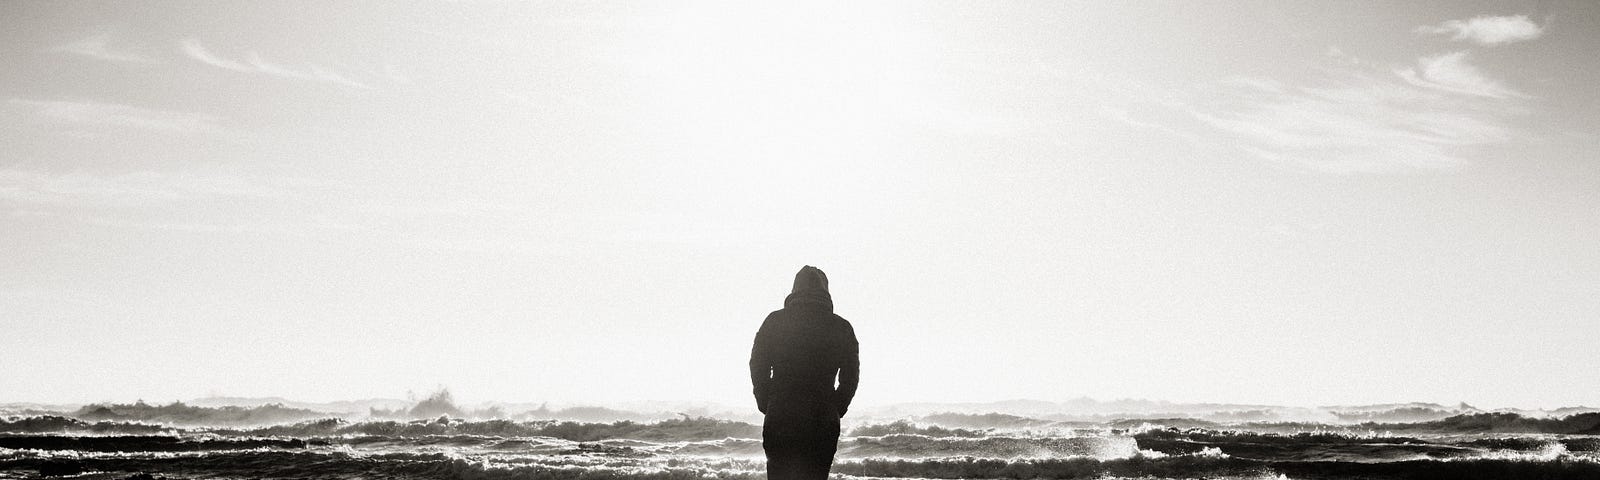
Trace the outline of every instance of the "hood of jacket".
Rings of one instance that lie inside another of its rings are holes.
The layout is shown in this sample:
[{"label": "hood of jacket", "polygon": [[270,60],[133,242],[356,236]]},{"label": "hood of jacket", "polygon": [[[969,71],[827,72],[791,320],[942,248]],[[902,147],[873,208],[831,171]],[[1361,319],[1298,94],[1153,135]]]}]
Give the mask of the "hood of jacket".
[{"label": "hood of jacket", "polygon": [[821,270],[815,267],[807,265],[797,272],[791,292],[786,298],[784,304],[784,308],[819,308],[831,312],[833,308],[831,295],[828,289],[828,280],[826,274]]}]

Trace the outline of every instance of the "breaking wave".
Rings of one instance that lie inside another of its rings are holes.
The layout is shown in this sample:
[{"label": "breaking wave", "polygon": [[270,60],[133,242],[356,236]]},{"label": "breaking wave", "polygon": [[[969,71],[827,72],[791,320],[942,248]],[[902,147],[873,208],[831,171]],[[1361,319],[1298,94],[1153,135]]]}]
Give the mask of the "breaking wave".
[{"label": "breaking wave", "polygon": [[[611,479],[755,479],[765,477],[759,425],[707,418],[685,418],[646,423],[623,421],[608,423],[456,419],[351,421],[331,418],[256,427],[215,426],[203,427],[38,415],[0,419],[0,479],[102,472],[85,478],[123,478],[136,473],[183,477],[259,478],[264,477],[326,478]],[[1339,425],[1296,423],[1218,425],[1213,422],[1151,419],[1084,425],[1039,424],[1021,417],[945,417],[943,425],[901,421],[856,426],[840,441],[835,473],[864,477],[963,478],[1321,478],[1600,478],[1600,437],[1594,434],[1600,414],[1586,413],[1559,418],[1532,418],[1509,414],[1472,414],[1410,424]],[[980,430],[949,425],[964,422],[1011,427]]]},{"label": "breaking wave", "polygon": [[[158,456],[117,455],[71,459],[27,458],[0,460],[0,470],[26,470],[67,472],[158,472],[167,475],[238,477],[365,478],[386,477],[485,479],[620,479],[663,480],[715,478],[732,480],[765,478],[759,460],[717,459],[637,459],[469,457],[442,453],[407,453],[364,455],[338,452],[232,451],[204,455]],[[1214,454],[1207,455],[1141,456],[1119,459],[1100,459],[1085,457],[1027,459],[949,458],[943,459],[859,459],[836,462],[834,473],[863,477],[921,478],[1094,478],[1117,477],[1146,478],[1310,477],[1323,478],[1447,478],[1472,479],[1529,478],[1565,479],[1600,478],[1600,463],[1584,461],[1548,461],[1515,459],[1411,460],[1391,462],[1273,462]]]},{"label": "breaking wave", "polygon": [[227,436],[291,436],[295,437],[360,435],[398,437],[469,435],[498,436],[542,436],[582,441],[609,439],[631,439],[665,441],[711,440],[731,437],[760,438],[760,427],[746,423],[708,418],[687,418],[648,423],[625,421],[610,423],[585,423],[566,421],[463,420],[446,417],[430,420],[395,421],[391,420],[352,422],[337,417],[289,424],[251,428],[183,427],[135,422],[90,422],[62,416],[37,416],[0,420],[0,433],[98,433],[147,434],[206,433]]}]

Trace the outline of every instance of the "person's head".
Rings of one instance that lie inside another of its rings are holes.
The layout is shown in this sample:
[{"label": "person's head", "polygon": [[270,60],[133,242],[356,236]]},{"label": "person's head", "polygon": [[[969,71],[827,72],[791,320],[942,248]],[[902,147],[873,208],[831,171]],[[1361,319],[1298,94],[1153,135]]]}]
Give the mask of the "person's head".
[{"label": "person's head", "polygon": [[828,280],[826,274],[821,270],[815,267],[806,265],[796,274],[792,290],[785,300],[784,308],[819,308],[831,311],[833,307],[831,295],[828,289]]},{"label": "person's head", "polygon": [[806,265],[796,273],[791,293],[798,293],[810,290],[819,290],[823,292],[828,292],[828,280],[826,274],[821,270],[812,266]]}]

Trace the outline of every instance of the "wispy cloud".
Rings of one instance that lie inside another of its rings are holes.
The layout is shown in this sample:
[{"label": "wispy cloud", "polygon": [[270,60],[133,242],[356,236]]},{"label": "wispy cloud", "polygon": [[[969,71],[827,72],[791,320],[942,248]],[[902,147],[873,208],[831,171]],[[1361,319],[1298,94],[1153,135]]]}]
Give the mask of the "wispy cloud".
[{"label": "wispy cloud", "polygon": [[1347,70],[1334,72],[1325,84],[1314,87],[1288,86],[1268,79],[1248,78],[1222,86],[1209,104],[1190,106],[1190,113],[1202,122],[1230,135],[1235,146],[1266,160],[1304,166],[1316,170],[1345,174],[1447,168],[1464,163],[1463,148],[1505,142],[1514,137],[1510,119],[1522,112],[1522,107],[1501,97],[1456,95],[1431,85],[1420,85],[1394,75]]},{"label": "wispy cloud", "polygon": [[[1385,70],[1330,46],[1326,55],[1333,63],[1318,71],[1323,74],[1310,85],[1288,85],[1266,78],[1244,77],[1225,82],[1205,96],[1205,101],[1186,107],[1192,117],[1229,135],[1235,146],[1260,158],[1336,173],[1363,173],[1446,168],[1465,163],[1473,147],[1510,142],[1515,136],[1514,119],[1528,113],[1530,96],[1491,78],[1470,62],[1470,51],[1462,50],[1419,58],[1414,66]],[[1492,17],[1482,16],[1466,21],[1449,21],[1438,26],[1418,27],[1420,33],[1453,33],[1456,39],[1494,45],[1537,38],[1543,31],[1524,16]]]},{"label": "wispy cloud", "polygon": [[248,53],[243,61],[226,58],[212,52],[195,39],[186,39],[181,44],[183,53],[193,59],[215,67],[245,73],[262,74],[276,77],[333,84],[362,89],[370,89],[370,85],[354,80],[347,76],[317,65],[309,65],[298,68],[294,68],[266,61],[259,53],[253,52]]},{"label": "wispy cloud", "polygon": [[[147,230],[209,235],[269,235],[302,237],[323,234],[358,235],[370,241],[431,250],[494,252],[515,251],[521,247],[482,233],[510,224],[503,217],[521,215],[519,205],[485,198],[450,197],[421,199],[386,194],[357,185],[304,177],[196,170],[143,171],[119,173],[78,170],[63,172],[17,167],[0,167],[0,212],[10,211],[9,218],[0,217],[0,223],[24,221],[73,222],[110,228]],[[470,222],[476,228],[417,229],[416,225],[461,225],[455,222]]]},{"label": "wispy cloud", "polygon": [[88,224],[114,228],[153,230],[199,234],[252,235],[272,235],[298,237],[306,237],[317,231],[351,231],[366,230],[363,227],[330,219],[326,217],[312,216],[299,221],[268,221],[245,219],[222,222],[205,223],[201,222],[161,222],[135,221],[117,217],[91,215],[79,217],[80,221]]},{"label": "wispy cloud", "polygon": [[57,205],[66,204],[91,207],[131,207],[222,198],[226,197],[272,199],[285,197],[287,191],[280,187],[269,185],[263,180],[230,175],[175,172],[140,172],[117,174],[98,174],[82,172],[57,173],[16,168],[0,169],[0,201],[45,205]]},{"label": "wispy cloud", "polygon": [[1477,68],[1468,62],[1469,51],[1458,51],[1419,59],[1417,67],[1402,70],[1395,72],[1413,85],[1441,91],[1467,95],[1497,98],[1524,98],[1528,96],[1483,75]]},{"label": "wispy cloud", "polygon": [[1200,143],[1203,139],[1191,132],[1174,128],[1168,125],[1155,120],[1144,120],[1137,118],[1124,107],[1115,105],[1103,104],[1098,110],[1099,115],[1125,125],[1141,129],[1147,129],[1170,135],[1194,143]]},{"label": "wispy cloud", "polygon": [[177,134],[212,132],[220,130],[217,116],[199,113],[152,109],[120,104],[84,101],[37,100],[14,98],[7,103],[31,110],[42,119],[72,125],[129,128]]},{"label": "wispy cloud", "polygon": [[1420,34],[1451,35],[1453,40],[1474,42],[1481,45],[1492,46],[1536,39],[1543,34],[1543,28],[1524,15],[1504,16],[1493,16],[1483,15],[1466,20],[1449,20],[1437,25],[1416,27],[1415,31]]},{"label": "wispy cloud", "polygon": [[50,48],[49,51],[75,54],[108,61],[136,63],[156,63],[153,59],[132,52],[112,49],[112,33],[99,33],[74,42]]}]

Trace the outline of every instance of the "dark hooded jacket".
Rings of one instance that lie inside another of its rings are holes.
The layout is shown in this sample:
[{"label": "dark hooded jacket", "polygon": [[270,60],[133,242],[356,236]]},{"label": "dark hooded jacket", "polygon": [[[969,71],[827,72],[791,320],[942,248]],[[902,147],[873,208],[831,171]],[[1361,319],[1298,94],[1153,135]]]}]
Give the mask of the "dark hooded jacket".
[{"label": "dark hooded jacket", "polygon": [[856,392],[859,378],[858,344],[851,323],[834,313],[825,273],[815,267],[807,266],[797,273],[792,291],[785,300],[783,308],[768,315],[756,335],[749,363],[754,394],[759,409],[767,416],[763,431],[767,435],[804,436],[838,436],[838,419],[847,411]]}]

